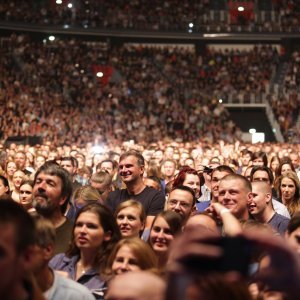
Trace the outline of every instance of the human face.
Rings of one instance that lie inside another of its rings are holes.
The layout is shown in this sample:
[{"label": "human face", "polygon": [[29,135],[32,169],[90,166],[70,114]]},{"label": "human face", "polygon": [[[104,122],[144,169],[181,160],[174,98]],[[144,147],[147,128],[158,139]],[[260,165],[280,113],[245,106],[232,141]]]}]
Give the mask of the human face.
[{"label": "human face", "polygon": [[215,199],[218,199],[218,195],[219,183],[221,179],[225,177],[225,176],[229,174],[228,172],[224,171],[219,171],[217,170],[213,172],[211,176],[211,188],[212,194]]},{"label": "human face", "polygon": [[295,230],[289,235],[286,232],[286,240],[287,240],[289,245],[298,253],[300,254],[300,227],[299,227]]},{"label": "human face", "polygon": [[191,193],[187,191],[176,189],[170,192],[169,198],[167,202],[167,210],[171,210],[178,213],[183,217],[184,221],[187,221],[190,216],[192,212],[194,207],[193,204],[193,197]]},{"label": "human face", "polygon": [[134,156],[128,156],[123,159],[119,164],[119,173],[122,181],[126,184],[130,183],[134,183],[141,179],[144,171],[144,166],[139,166],[138,163],[138,159]]},{"label": "human face", "polygon": [[292,169],[290,165],[288,164],[283,164],[281,170],[281,174],[284,174],[289,171],[292,171]]},{"label": "human face", "polygon": [[14,289],[18,279],[21,280],[17,276],[17,271],[19,267],[18,264],[18,257],[16,251],[16,243],[15,238],[16,234],[14,226],[12,224],[4,223],[0,222],[0,253],[1,251],[0,260],[0,270],[5,271],[5,275],[0,276],[0,299],[6,299],[6,295],[7,291]]},{"label": "human face", "polygon": [[253,160],[252,163],[253,166],[264,166],[264,162],[262,158],[257,158]]},{"label": "human face", "polygon": [[186,177],[183,183],[184,186],[187,186],[194,190],[196,198],[200,197],[199,196],[200,190],[200,180],[198,176],[194,174],[186,174]]},{"label": "human face", "polygon": [[279,161],[276,159],[274,159],[271,164],[271,166],[270,166],[272,171],[275,172],[279,165]]},{"label": "human face", "polygon": [[185,160],[184,165],[185,165],[193,169],[195,168],[195,164],[193,160],[189,158]]},{"label": "human face", "polygon": [[117,223],[120,229],[121,235],[124,237],[139,237],[141,230],[143,230],[144,226],[145,225],[141,222],[140,215],[140,211],[137,207],[131,206],[132,207],[128,207],[121,209],[117,215]]},{"label": "human face", "polygon": [[38,156],[37,158],[36,156],[35,165],[36,170],[44,164],[46,160],[43,156]]},{"label": "human face", "polygon": [[23,179],[25,175],[24,172],[20,171],[22,170],[17,170],[13,175],[13,179],[12,179],[14,186],[18,189],[20,186]]},{"label": "human face", "polygon": [[290,156],[292,163],[294,167],[294,168],[298,168],[299,164],[299,155],[294,153],[291,153]]},{"label": "human face", "polygon": [[296,189],[296,187],[294,182],[292,179],[285,177],[284,177],[281,182],[280,187],[282,198],[282,200],[284,204],[292,200],[295,195]]},{"label": "human face", "polygon": [[115,275],[119,275],[124,273],[141,270],[142,269],[138,266],[138,262],[136,257],[132,251],[127,245],[123,245],[118,251],[112,265],[112,270]]},{"label": "human face", "polygon": [[257,183],[258,182],[253,182],[252,185],[252,197],[249,199],[248,204],[248,209],[251,215],[255,216],[256,215],[261,215],[264,211],[267,206],[267,204],[271,199],[271,194],[269,193],[263,192],[265,191],[261,188],[261,184]]},{"label": "human face", "polygon": [[23,184],[20,188],[20,204],[25,205],[31,204],[32,203],[33,193],[32,195],[33,188],[28,184]]},{"label": "human face", "polygon": [[152,247],[155,252],[159,252],[159,253],[163,252],[167,252],[170,244],[173,241],[174,237],[170,229],[170,227],[163,217],[157,217],[152,227],[150,232],[150,236],[149,240]]},{"label": "human face", "polygon": [[244,155],[243,155],[241,159],[242,165],[244,166],[248,166],[251,159],[251,155],[248,153]]},{"label": "human face", "polygon": [[102,171],[106,171],[112,176],[114,175],[114,171],[113,164],[110,162],[103,162],[102,161],[100,170]]},{"label": "human face", "polygon": [[243,181],[239,179],[222,179],[219,184],[219,194],[218,199],[220,203],[230,210],[233,215],[238,219],[244,220],[248,218],[247,202],[250,201],[252,196],[251,191],[248,191],[244,185]]},{"label": "human face", "polygon": [[14,159],[16,164],[19,169],[24,169],[26,160],[26,157],[24,153],[16,153],[15,157]]},{"label": "human face", "polygon": [[175,166],[173,162],[167,161],[166,161],[163,166],[162,170],[165,175],[165,176],[170,177],[174,176],[175,170]]},{"label": "human face", "polygon": [[270,182],[269,177],[267,172],[262,170],[257,170],[259,171],[256,171],[253,175],[252,181],[254,182],[263,181],[269,184],[270,184]]},{"label": "human face", "polygon": [[9,177],[12,177],[14,173],[17,169],[16,163],[14,162],[9,162],[7,165],[7,173]]},{"label": "human face", "polygon": [[62,183],[61,179],[57,176],[47,174],[41,171],[36,178],[35,183],[33,190],[33,205],[37,212],[43,215],[48,215],[58,210],[60,210],[60,206],[64,204],[66,200],[66,196],[62,197]]},{"label": "human face", "polygon": [[244,177],[248,179],[250,182],[251,177],[250,179],[251,170],[252,172],[252,167],[251,167],[249,168],[248,168],[245,170]]},{"label": "human face", "polygon": [[159,191],[161,191],[161,185],[157,182],[156,181],[149,178],[144,178],[143,181],[144,179],[144,184],[149,187],[151,187]]},{"label": "human face", "polygon": [[1,196],[7,193],[8,189],[8,187],[4,185],[3,181],[0,179],[0,196]]},{"label": "human face", "polygon": [[110,234],[106,234],[103,229],[98,216],[94,213],[90,211],[87,211],[80,214],[75,222],[74,233],[74,240],[76,245],[80,250],[87,249],[95,249],[95,252],[102,245],[103,241],[108,241],[110,238]]},{"label": "human face", "polygon": [[61,163],[60,164],[62,168],[63,168],[71,174],[72,176],[75,175],[76,171],[76,167],[73,167],[72,162],[69,160],[64,160],[66,161],[61,161]]}]

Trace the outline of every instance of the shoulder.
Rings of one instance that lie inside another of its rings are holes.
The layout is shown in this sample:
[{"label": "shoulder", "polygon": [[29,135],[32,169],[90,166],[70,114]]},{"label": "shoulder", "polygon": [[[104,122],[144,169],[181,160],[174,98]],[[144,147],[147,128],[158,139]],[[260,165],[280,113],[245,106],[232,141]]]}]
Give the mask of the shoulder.
[{"label": "shoulder", "polygon": [[95,299],[90,291],[84,286],[83,285],[76,282],[75,281],[60,275],[55,272],[54,271],[55,281],[55,286],[56,290],[55,292],[57,299],[60,299],[60,294],[63,300],[73,299],[83,299],[90,300]]},{"label": "shoulder", "polygon": [[163,198],[164,200],[164,196],[163,193],[153,188],[146,186],[146,188],[142,191],[140,195],[143,197],[148,196],[146,197],[153,198]]},{"label": "shoulder", "polygon": [[75,258],[77,257],[70,257],[72,258],[67,257],[65,253],[60,253],[56,255],[50,260],[49,265],[52,269],[56,269],[56,270],[64,268],[65,266],[70,264],[77,259]]}]

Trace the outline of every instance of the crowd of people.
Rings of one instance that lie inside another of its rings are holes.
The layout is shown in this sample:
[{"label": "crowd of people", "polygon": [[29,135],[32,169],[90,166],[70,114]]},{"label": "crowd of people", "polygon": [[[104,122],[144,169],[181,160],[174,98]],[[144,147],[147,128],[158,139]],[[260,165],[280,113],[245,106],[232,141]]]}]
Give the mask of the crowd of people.
[{"label": "crowd of people", "polygon": [[[276,1],[264,1],[266,5],[260,5],[259,1],[252,1],[256,6],[251,6],[254,12],[245,16],[235,8],[234,19],[231,15],[231,1],[163,1],[154,1],[150,2],[141,0],[129,1],[116,0],[116,1],[91,0],[87,1],[55,1],[28,1],[24,2],[16,1],[0,4],[0,16],[1,20],[13,22],[24,22],[32,24],[77,26],[87,28],[118,29],[126,30],[175,31],[187,32],[189,29],[193,32],[205,32],[209,31],[224,32],[299,32],[299,14],[300,8],[297,1],[292,0]],[[260,12],[274,14],[274,18],[257,18]],[[225,13],[223,18],[218,17],[211,13],[212,11]],[[250,9],[245,1],[245,10]],[[191,22],[193,26],[189,26]]]},{"label": "crowd of people", "polygon": [[[300,164],[299,145],[281,144],[260,144],[249,145],[238,143],[231,144],[222,142],[218,144],[200,143],[153,143],[147,146],[126,142],[114,148],[103,147],[101,153],[94,152],[92,147],[81,148],[74,145],[55,148],[49,143],[35,146],[11,144],[7,149],[1,144],[0,207],[0,244],[3,249],[0,271],[6,270],[7,280],[0,278],[0,299],[121,299],[204,299],[220,299],[220,295],[225,299],[268,299],[275,295],[280,299],[296,299],[299,295],[300,263],[299,259],[300,201]],[[234,273],[234,279],[226,280]],[[119,288],[125,284],[125,290]],[[12,256],[20,259],[11,260]]]},{"label": "crowd of people", "polygon": [[[209,48],[201,55],[196,53],[194,49],[177,46],[164,47],[126,44],[120,47],[113,46],[108,43],[87,42],[76,39],[60,39],[42,42],[25,35],[13,35],[8,38],[2,38],[2,52],[0,82],[1,120],[1,140],[14,136],[39,136],[55,145],[70,144],[84,145],[90,142],[110,142],[119,143],[127,139],[148,143],[166,139],[181,139],[185,141],[193,141],[200,137],[215,142],[220,139],[231,142],[241,137],[241,132],[230,119],[228,112],[220,101],[227,102],[260,103],[265,94],[279,119],[284,136],[288,139],[290,130],[295,124],[298,113],[299,99],[296,89],[286,89],[283,94],[269,92],[281,55],[276,48],[269,45],[256,46],[248,50],[227,49],[222,51]],[[297,64],[292,64],[292,69],[297,70]],[[295,63],[298,56],[293,56]]]}]

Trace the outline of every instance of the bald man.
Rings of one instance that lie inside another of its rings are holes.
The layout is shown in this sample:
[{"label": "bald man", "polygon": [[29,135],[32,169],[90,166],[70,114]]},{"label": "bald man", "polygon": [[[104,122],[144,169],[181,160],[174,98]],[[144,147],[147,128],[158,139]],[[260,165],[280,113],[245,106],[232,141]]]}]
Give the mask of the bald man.
[{"label": "bald man", "polygon": [[272,193],[271,186],[267,182],[261,181],[252,182],[252,199],[251,197],[247,204],[248,206],[248,210],[255,220],[259,222],[268,224],[274,229],[282,235],[284,234],[289,223],[289,219],[275,212],[275,211],[272,205]]},{"label": "bald man", "polygon": [[113,279],[111,281],[109,285],[106,300],[128,300],[126,299],[135,300],[164,300],[166,284],[161,278],[149,272],[145,271],[139,271],[137,272],[131,272],[117,276]]}]

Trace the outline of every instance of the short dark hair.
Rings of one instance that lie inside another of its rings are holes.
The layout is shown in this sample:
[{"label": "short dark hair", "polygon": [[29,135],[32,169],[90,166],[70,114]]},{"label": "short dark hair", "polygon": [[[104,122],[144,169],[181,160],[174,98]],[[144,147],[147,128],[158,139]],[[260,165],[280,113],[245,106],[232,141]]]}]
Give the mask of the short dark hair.
[{"label": "short dark hair", "polygon": [[75,157],[71,156],[65,156],[67,157],[63,157],[59,160],[62,162],[63,161],[70,161],[72,165],[72,167],[74,167],[78,168],[78,161]]},{"label": "short dark hair", "polygon": [[272,185],[274,181],[274,178],[272,170],[269,167],[265,166],[253,166],[253,167],[250,174],[250,180],[252,183],[253,179],[254,173],[258,171],[263,171],[267,173],[269,178],[270,184]]},{"label": "short dark hair", "polygon": [[135,150],[130,150],[125,152],[120,156],[119,161],[120,162],[124,159],[130,156],[133,156],[137,158],[138,165],[140,166],[144,166],[145,164],[144,158],[142,154],[139,152]]},{"label": "short dark hair", "polygon": [[8,200],[0,200],[0,224],[12,224],[15,229],[15,235],[16,249],[17,253],[22,253],[28,247],[35,244],[36,240],[35,231],[35,225],[33,220],[29,214],[24,208],[14,201]]},{"label": "short dark hair", "polygon": [[61,190],[61,196],[63,197],[67,197],[65,203],[61,206],[61,210],[63,214],[64,213],[67,207],[70,197],[72,193],[72,181],[71,176],[68,171],[67,171],[56,163],[56,162],[52,161],[48,161],[40,167],[37,171],[34,178],[34,185],[36,184],[36,180],[39,174],[42,173],[53,176],[56,176],[60,178],[62,183]]},{"label": "short dark hair", "polygon": [[193,202],[192,206],[194,206],[196,202],[197,199],[196,198],[194,190],[187,186],[181,185],[174,187],[171,191],[170,193],[174,191],[175,190],[180,190],[189,192],[193,197]]},{"label": "short dark hair", "polygon": [[268,164],[268,159],[266,153],[263,151],[258,151],[260,152],[255,152],[252,154],[251,161],[252,161],[256,159],[261,158],[263,161],[264,166],[267,166]]},{"label": "short dark hair", "polygon": [[114,170],[115,169],[117,168],[117,164],[115,160],[109,159],[105,159],[103,160],[97,164],[96,169],[99,168],[101,168],[101,165],[106,162],[108,162],[112,164]]},{"label": "short dark hair", "polygon": [[8,189],[6,192],[6,194],[10,194],[10,189],[8,179],[4,176],[0,175],[0,179],[2,182],[5,188],[6,186]]},{"label": "short dark hair", "polygon": [[218,166],[212,170],[211,175],[212,176],[215,171],[223,172],[227,172],[229,174],[234,174],[234,171],[229,166],[225,165],[220,165]]}]

